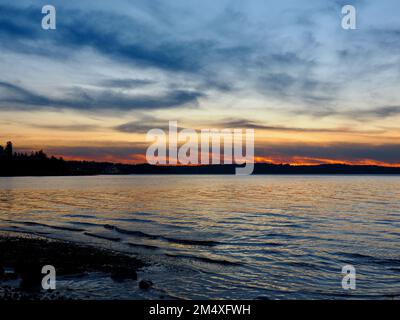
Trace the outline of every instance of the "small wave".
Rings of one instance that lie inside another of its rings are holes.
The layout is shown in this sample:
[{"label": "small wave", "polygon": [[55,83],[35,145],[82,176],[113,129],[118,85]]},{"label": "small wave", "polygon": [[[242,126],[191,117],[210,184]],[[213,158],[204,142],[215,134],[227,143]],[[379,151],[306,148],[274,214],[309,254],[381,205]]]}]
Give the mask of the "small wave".
[{"label": "small wave", "polygon": [[217,264],[224,265],[237,266],[242,264],[239,262],[232,261],[226,260],[222,260],[209,258],[196,256],[186,255],[180,255],[168,254],[164,254],[169,257],[176,258],[186,259],[195,260],[207,263]]},{"label": "small wave", "polygon": [[341,252],[337,254],[340,255],[346,258],[351,259],[365,261],[369,263],[371,263],[381,265],[386,265],[391,266],[395,265],[396,266],[400,266],[400,260],[388,258],[381,258],[363,254],[357,253],[351,253]]},{"label": "small wave", "polygon": [[159,237],[152,235],[140,231],[136,231],[123,229],[112,225],[107,224],[103,226],[103,227],[108,230],[112,230],[117,232],[123,234],[131,235],[139,237],[143,237],[151,239],[156,239]]},{"label": "small wave", "polygon": [[299,261],[289,261],[285,262],[280,262],[276,264],[284,265],[288,265],[297,268],[301,268],[313,270],[322,270],[324,269],[320,266],[316,264],[307,262]]},{"label": "small wave", "polygon": [[161,249],[159,247],[150,245],[138,244],[131,243],[127,243],[130,247],[141,248],[153,250],[156,250]]},{"label": "small wave", "polygon": [[36,226],[43,227],[60,230],[77,232],[81,232],[85,231],[84,229],[74,228],[63,226],[57,226],[44,224],[35,222],[24,221],[22,222],[16,222],[22,224],[29,226]]},{"label": "small wave", "polygon": [[191,245],[213,246],[215,246],[219,244],[219,243],[214,241],[200,240],[199,240],[179,239],[166,237],[161,237],[168,241],[180,244]]},{"label": "small wave", "polygon": [[220,243],[219,242],[204,240],[179,239],[158,235],[153,235],[149,234],[139,231],[128,230],[107,224],[103,227],[109,230],[113,230],[119,233],[123,234],[134,235],[132,236],[142,237],[150,239],[161,239],[170,242],[187,245],[213,246],[217,245]]},{"label": "small wave", "polygon": [[260,251],[262,253],[268,255],[281,255],[282,253],[282,252],[278,250],[268,249],[264,249]]},{"label": "small wave", "polygon": [[287,234],[285,233],[268,233],[264,235],[263,238],[278,238],[291,239],[300,238],[299,236]]},{"label": "small wave", "polygon": [[75,218],[92,219],[96,219],[96,216],[92,215],[94,216],[79,214],[66,214],[62,216],[64,217]]},{"label": "small wave", "polygon": [[121,241],[121,238],[108,236],[102,235],[86,232],[84,232],[85,235],[96,238],[107,240],[115,242],[117,242]]},{"label": "small wave", "polygon": [[132,212],[132,214],[137,215],[145,216],[154,215],[152,213],[142,212]]},{"label": "small wave", "polygon": [[238,247],[280,247],[288,245],[286,244],[274,242],[237,242],[230,244],[233,246]]},{"label": "small wave", "polygon": [[151,220],[146,219],[130,218],[119,218],[117,219],[113,219],[113,220],[125,222],[131,222],[148,223],[153,223],[153,221]]},{"label": "small wave", "polygon": [[47,236],[51,234],[48,232],[31,231],[23,229],[17,226],[11,226],[7,228],[0,228],[0,231],[9,232],[13,232],[23,234],[32,235],[43,236]]},{"label": "small wave", "polygon": [[70,221],[72,222],[68,222],[71,224],[80,226],[95,227],[101,227],[102,225],[103,224],[99,224],[87,222],[75,221]]}]

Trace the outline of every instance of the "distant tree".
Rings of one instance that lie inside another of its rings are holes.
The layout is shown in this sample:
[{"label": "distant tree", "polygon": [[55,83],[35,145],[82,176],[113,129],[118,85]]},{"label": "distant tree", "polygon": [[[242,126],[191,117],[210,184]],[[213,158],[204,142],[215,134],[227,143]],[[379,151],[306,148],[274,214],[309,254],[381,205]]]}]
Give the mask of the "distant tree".
[{"label": "distant tree", "polygon": [[3,146],[0,145],[0,157],[2,157],[4,153],[4,149]]},{"label": "distant tree", "polygon": [[41,151],[35,152],[34,157],[35,159],[39,160],[43,160],[47,159],[47,155],[42,151],[44,150],[39,150]]},{"label": "distant tree", "polygon": [[8,141],[4,150],[4,152],[5,156],[11,158],[13,154],[13,149],[12,142],[10,141]]}]

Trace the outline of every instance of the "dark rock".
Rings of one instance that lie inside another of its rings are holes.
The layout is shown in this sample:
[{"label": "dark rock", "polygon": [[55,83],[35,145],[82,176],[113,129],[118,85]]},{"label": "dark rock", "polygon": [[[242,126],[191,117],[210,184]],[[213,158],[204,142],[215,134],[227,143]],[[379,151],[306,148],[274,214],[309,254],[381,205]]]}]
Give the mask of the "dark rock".
[{"label": "dark rock", "polygon": [[111,273],[111,278],[115,281],[122,281],[128,279],[137,280],[137,275],[136,271],[132,268],[124,267],[114,267]]},{"label": "dark rock", "polygon": [[139,288],[145,290],[149,289],[153,284],[153,282],[148,280],[141,280],[139,283]]},{"label": "dark rock", "polygon": [[0,279],[4,277],[5,273],[4,267],[1,261],[0,264]]},{"label": "dark rock", "polygon": [[31,261],[23,261],[19,260],[16,265],[15,268],[16,273],[20,276],[21,280],[20,285],[21,289],[28,290],[37,289],[41,288],[40,287],[43,276],[41,272],[41,266],[37,262]]}]

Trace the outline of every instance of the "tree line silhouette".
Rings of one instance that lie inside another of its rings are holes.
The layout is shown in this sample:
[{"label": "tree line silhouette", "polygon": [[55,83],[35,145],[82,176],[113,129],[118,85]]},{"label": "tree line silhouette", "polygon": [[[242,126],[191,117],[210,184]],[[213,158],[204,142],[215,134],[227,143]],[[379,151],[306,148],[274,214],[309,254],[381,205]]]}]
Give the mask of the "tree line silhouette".
[{"label": "tree line silhouette", "polygon": [[104,162],[86,161],[65,161],[62,157],[58,158],[53,156],[48,156],[43,150],[30,152],[31,153],[17,152],[13,152],[13,146],[12,142],[7,142],[5,147],[0,146],[0,176],[54,176],[87,175],[110,174],[125,174],[136,173],[136,171],[131,169],[136,167],[132,165],[117,164]]},{"label": "tree line silhouette", "polygon": [[0,176],[53,176],[76,175],[88,175],[113,173],[109,168],[113,164],[82,161],[66,161],[62,158],[57,158],[53,156],[48,156],[43,150],[30,152],[31,153],[17,152],[13,152],[13,146],[12,142],[7,142],[6,147],[0,146]]},{"label": "tree line silhouette", "polygon": [[5,147],[0,145],[0,175],[5,176],[32,175],[49,175],[68,174],[68,171],[65,162],[62,158],[48,157],[42,150],[29,153],[17,152],[13,152],[13,145],[11,141],[7,142]]},{"label": "tree line silhouette", "polygon": [[15,161],[26,160],[54,160],[63,161],[62,158],[56,158],[53,156],[49,158],[47,156],[43,151],[44,150],[36,151],[37,152],[32,151],[31,153],[21,153],[13,152],[13,145],[11,141],[6,142],[6,147],[4,147],[0,145],[0,159],[3,160],[11,160]]},{"label": "tree line silhouette", "polygon": [[3,158],[11,158],[13,155],[13,150],[12,143],[11,141],[7,141],[5,149],[4,147],[0,145],[0,157]]},{"label": "tree line silhouette", "polygon": [[[0,176],[59,176],[82,175],[117,174],[184,174],[188,175],[209,174],[222,174],[235,175],[236,165],[215,165],[193,166],[160,166],[145,164],[128,164],[86,161],[67,161],[62,158],[57,158],[53,156],[49,157],[42,150],[29,153],[21,153],[13,152],[13,146],[12,142],[7,142],[6,147],[0,146]],[[310,166],[292,166],[288,164],[275,164],[255,163],[254,174],[278,174],[282,175],[289,174],[394,174],[400,174],[400,167],[387,167],[356,165],[326,164]]]}]

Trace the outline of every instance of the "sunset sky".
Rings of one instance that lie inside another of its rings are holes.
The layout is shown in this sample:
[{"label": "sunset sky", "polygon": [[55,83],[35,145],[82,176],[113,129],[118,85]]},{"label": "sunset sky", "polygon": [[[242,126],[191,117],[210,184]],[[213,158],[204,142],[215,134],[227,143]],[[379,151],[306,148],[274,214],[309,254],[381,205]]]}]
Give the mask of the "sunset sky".
[{"label": "sunset sky", "polygon": [[[178,121],[179,127],[196,129],[211,128],[255,128],[256,160],[301,164],[342,162],[360,164],[400,164],[400,1],[347,0],[296,0],[264,1],[207,0],[197,1],[180,0],[94,1],[11,1],[0,0],[0,145],[11,139],[18,151],[43,150],[49,154],[72,159],[87,159],[128,162],[144,162],[144,154],[149,143],[145,141],[146,132],[153,128],[165,128],[169,121]],[[57,12],[57,30],[41,29],[41,7],[46,4],[55,5]],[[344,30],[341,26],[341,7],[351,3],[357,10],[357,30]]]}]

